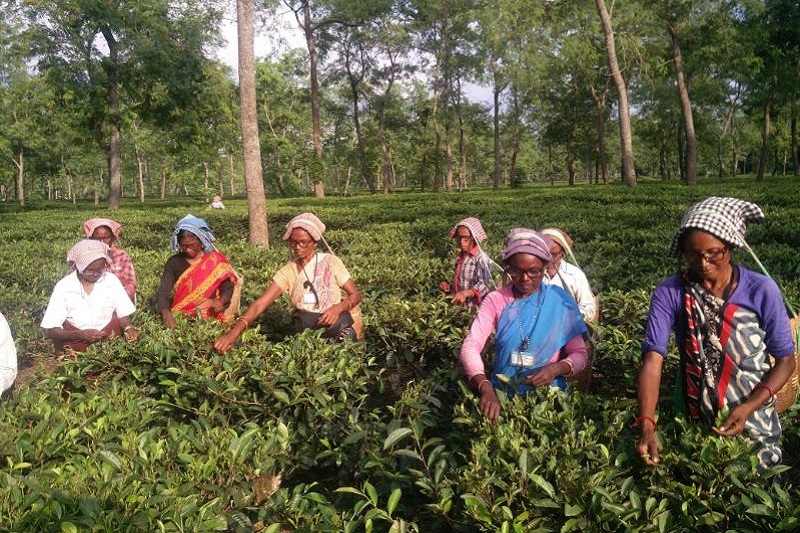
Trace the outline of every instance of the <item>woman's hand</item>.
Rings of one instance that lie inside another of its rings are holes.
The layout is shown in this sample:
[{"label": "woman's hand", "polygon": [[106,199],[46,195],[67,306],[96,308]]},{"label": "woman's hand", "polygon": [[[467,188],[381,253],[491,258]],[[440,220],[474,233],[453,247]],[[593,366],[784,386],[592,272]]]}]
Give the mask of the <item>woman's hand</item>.
[{"label": "woman's hand", "polygon": [[637,446],[637,450],[643,462],[647,465],[655,465],[660,462],[659,455],[659,446],[655,427],[649,420],[641,420],[642,433],[639,442]]},{"label": "woman's hand", "polygon": [[225,304],[221,299],[215,298],[208,298],[199,304],[196,309],[203,311],[210,309],[215,313],[219,313],[223,312],[225,308]]},{"label": "woman's hand", "polygon": [[108,337],[109,333],[100,330],[94,329],[86,329],[84,330],[78,330],[76,333],[77,340],[87,343],[93,343],[99,341]]},{"label": "woman's hand", "polygon": [[472,290],[468,289],[463,291],[460,291],[453,296],[452,303],[455,305],[460,305],[466,302],[468,298],[472,297],[474,294]]},{"label": "woman's hand", "polygon": [[317,324],[320,326],[328,327],[336,323],[340,316],[347,306],[344,302],[340,303],[332,306],[325,311],[318,319]]},{"label": "woman's hand", "polygon": [[[560,361],[558,362],[548,364],[542,367],[525,377],[524,382],[525,383],[536,387],[549,386],[556,377],[569,372],[569,365]],[[564,370],[563,365],[567,365],[566,372]]]},{"label": "woman's hand", "polygon": [[450,284],[446,281],[441,281],[439,284],[439,290],[445,293],[450,293],[451,289],[451,288]]},{"label": "woman's hand", "polygon": [[139,337],[139,331],[136,327],[132,326],[127,326],[124,330],[124,334],[125,338],[128,343],[134,343],[138,341]]},{"label": "woman's hand", "polygon": [[220,352],[224,353],[234,346],[239,336],[239,335],[233,328],[218,338],[214,343],[214,348]]},{"label": "woman's hand", "polygon": [[712,427],[712,430],[719,435],[724,436],[734,436],[740,433],[744,430],[746,421],[753,412],[757,409],[758,405],[753,406],[751,402],[745,402],[732,409],[724,423],[719,427]]},{"label": "woman's hand", "polygon": [[480,412],[492,422],[496,422],[499,416],[501,410],[499,400],[491,383],[487,380],[481,388],[481,397],[479,403]]},{"label": "woman's hand", "polygon": [[161,311],[162,319],[164,323],[167,328],[173,329],[177,327],[177,323],[172,313],[169,309],[165,309]]}]

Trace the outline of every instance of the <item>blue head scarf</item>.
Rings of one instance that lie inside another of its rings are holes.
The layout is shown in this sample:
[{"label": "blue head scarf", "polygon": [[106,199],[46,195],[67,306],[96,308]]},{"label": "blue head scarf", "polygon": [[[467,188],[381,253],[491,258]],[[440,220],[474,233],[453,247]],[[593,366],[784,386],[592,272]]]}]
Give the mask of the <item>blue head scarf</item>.
[{"label": "blue head scarf", "polygon": [[171,242],[172,251],[176,253],[179,249],[178,236],[179,232],[184,231],[190,232],[199,239],[203,246],[206,253],[210,252],[213,247],[212,243],[216,240],[214,236],[205,220],[188,214],[178,222],[172,235]]}]

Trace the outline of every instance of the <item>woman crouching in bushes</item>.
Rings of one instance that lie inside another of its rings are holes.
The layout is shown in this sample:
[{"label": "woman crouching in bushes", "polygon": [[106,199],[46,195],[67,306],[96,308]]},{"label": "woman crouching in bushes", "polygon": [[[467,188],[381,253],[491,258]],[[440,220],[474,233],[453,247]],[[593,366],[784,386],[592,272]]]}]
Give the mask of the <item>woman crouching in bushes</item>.
[{"label": "woman crouching in bushes", "polygon": [[40,325],[53,342],[56,354],[62,354],[64,350],[83,351],[92,343],[123,333],[127,341],[132,342],[138,340],[138,330],[130,323],[135,307],[118,278],[107,271],[111,260],[108,254],[108,246],[101,241],[85,239],[79,242],[69,250],[66,261],[74,265],[74,271],[60,280],[55,286]]},{"label": "woman crouching in bushes", "polygon": [[[519,227],[508,234],[502,254],[502,259],[511,284],[488,294],[481,305],[461,349],[460,358],[469,383],[480,395],[480,411],[493,422],[500,415],[500,405],[495,389],[502,388],[510,395],[527,393],[536,387],[547,386],[566,387],[565,378],[580,372],[585,366],[587,353],[583,337],[586,327],[577,305],[571,296],[558,286],[542,284],[545,268],[552,259],[549,249],[551,244],[541,233]],[[486,374],[481,356],[485,343],[493,331],[495,335],[495,359],[489,378]],[[501,381],[500,374],[509,379]]]},{"label": "woman crouching in bushes", "polygon": [[747,245],[744,238],[747,222],[761,222],[765,216],[758,205],[733,198],[711,197],[694,205],[686,212],[672,241],[669,255],[685,259],[688,268],[660,283],[652,295],[643,345],[643,364],[638,381],[639,415],[634,423],[642,432],[637,448],[644,462],[651,465],[659,462],[659,446],[656,434],[656,412],[663,364],[671,334],[675,333],[680,360],[675,410],[711,428],[717,434],[730,437],[742,433],[761,445],[758,454],[760,466],[764,468],[781,463],[782,455],[779,443],[781,428],[775,405],[775,395],[791,376],[795,366],[794,345],[788,317],[779,288],[773,280],[731,262],[731,249]]},{"label": "woman crouching in bushes", "polygon": [[[296,332],[311,328],[324,328],[323,338],[361,338],[363,329],[358,306],[361,300],[361,296],[349,273],[340,259],[331,253],[326,253],[316,250],[320,241],[326,244],[322,236],[326,227],[316,216],[310,213],[304,213],[293,218],[287,225],[287,230],[283,236],[293,256],[273,277],[271,283],[263,294],[253,302],[243,315],[238,318],[232,328],[218,339],[213,346],[223,353],[231,348],[242,333],[283,294],[287,294],[294,309],[292,317]],[[342,299],[342,290],[346,291],[346,297]]]}]

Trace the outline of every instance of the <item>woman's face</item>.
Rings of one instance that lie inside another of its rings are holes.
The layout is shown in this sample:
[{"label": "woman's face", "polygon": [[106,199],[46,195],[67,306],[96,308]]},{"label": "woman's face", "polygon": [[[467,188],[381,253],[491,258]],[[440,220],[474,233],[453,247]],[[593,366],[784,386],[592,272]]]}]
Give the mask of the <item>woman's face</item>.
[{"label": "woman's face", "polygon": [[552,256],[552,265],[557,268],[560,264],[561,260],[564,255],[564,251],[562,247],[557,243],[553,243],[549,250]]},{"label": "woman's face", "polygon": [[305,260],[312,256],[316,251],[316,241],[314,241],[308,232],[300,228],[295,228],[290,234],[290,238],[286,241],[295,259],[300,260]]},{"label": "woman's face", "polygon": [[469,252],[476,244],[472,236],[470,231],[467,227],[463,226],[458,226],[455,233],[454,238],[458,247],[461,252]]},{"label": "woman's face", "polygon": [[204,248],[202,242],[196,236],[189,234],[185,234],[180,237],[178,244],[181,252],[187,259],[193,259],[204,254]]},{"label": "woman's face", "polygon": [[93,240],[103,241],[107,246],[111,246],[114,240],[114,235],[110,228],[106,226],[98,226],[93,232],[90,238]]},{"label": "woman's face", "polygon": [[540,288],[543,274],[546,264],[539,258],[531,254],[523,253],[517,253],[508,260],[506,271],[510,277],[513,285],[517,292],[524,296],[529,295],[536,291]]},{"label": "woman's face", "polygon": [[107,268],[107,264],[106,260],[101,258],[94,261],[87,266],[82,272],[78,272],[78,275],[81,280],[94,284],[105,274]]},{"label": "woman's face", "polygon": [[691,272],[701,279],[714,279],[724,272],[728,272],[730,261],[730,251],[725,243],[708,233],[700,230],[692,230],[685,235],[682,244],[682,252]]}]

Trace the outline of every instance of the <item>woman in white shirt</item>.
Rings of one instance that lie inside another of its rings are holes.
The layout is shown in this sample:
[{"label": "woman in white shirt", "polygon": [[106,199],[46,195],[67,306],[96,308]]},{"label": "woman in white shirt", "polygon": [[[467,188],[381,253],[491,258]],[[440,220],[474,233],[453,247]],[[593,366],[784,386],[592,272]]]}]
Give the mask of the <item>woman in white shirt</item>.
[{"label": "woman in white shirt", "polygon": [[576,265],[563,260],[566,254],[572,255],[571,247],[573,242],[569,235],[557,228],[547,228],[540,232],[551,239],[552,244],[550,248],[552,259],[546,270],[544,278],[545,283],[559,286],[568,292],[575,300],[584,319],[596,323],[599,318],[596,302],[587,278],[583,271]]},{"label": "woman in white shirt", "polygon": [[123,333],[129,342],[138,340],[138,332],[130,321],[135,307],[118,278],[106,270],[110,262],[107,245],[100,241],[86,239],[79,242],[68,252],[67,259],[76,269],[60,280],[55,287],[40,325],[54,344],[55,352],[60,355],[66,347],[76,351],[84,351],[89,344]]},{"label": "woman in white shirt", "polygon": [[0,393],[10,389],[13,385],[17,375],[17,354],[15,345],[7,322],[4,316],[0,313]]}]

